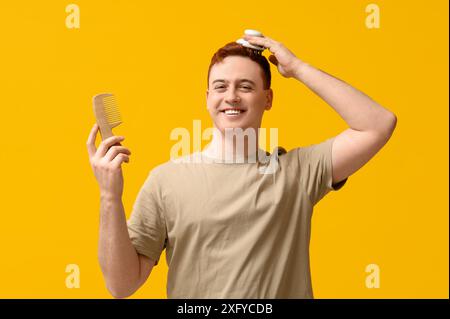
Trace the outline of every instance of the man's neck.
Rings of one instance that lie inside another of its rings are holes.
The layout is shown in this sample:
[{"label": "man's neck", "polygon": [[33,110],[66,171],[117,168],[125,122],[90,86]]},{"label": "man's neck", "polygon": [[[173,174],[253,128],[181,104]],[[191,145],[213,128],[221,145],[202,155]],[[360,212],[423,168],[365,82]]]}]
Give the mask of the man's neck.
[{"label": "man's neck", "polygon": [[223,132],[214,127],[212,141],[208,144],[203,152],[207,156],[215,159],[222,160],[229,162],[245,162],[254,160],[256,163],[258,152],[262,150],[258,148],[258,130],[250,129],[253,130],[254,134],[246,135],[246,131],[227,129]]}]

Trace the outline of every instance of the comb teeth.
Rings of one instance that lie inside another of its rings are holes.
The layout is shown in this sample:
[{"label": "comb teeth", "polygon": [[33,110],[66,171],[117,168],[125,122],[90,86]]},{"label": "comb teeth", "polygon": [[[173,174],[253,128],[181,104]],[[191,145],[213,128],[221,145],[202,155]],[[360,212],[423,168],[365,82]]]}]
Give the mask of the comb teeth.
[{"label": "comb teeth", "polygon": [[114,96],[110,95],[103,98],[103,104],[107,122],[111,126],[120,124],[122,121],[118,106]]}]

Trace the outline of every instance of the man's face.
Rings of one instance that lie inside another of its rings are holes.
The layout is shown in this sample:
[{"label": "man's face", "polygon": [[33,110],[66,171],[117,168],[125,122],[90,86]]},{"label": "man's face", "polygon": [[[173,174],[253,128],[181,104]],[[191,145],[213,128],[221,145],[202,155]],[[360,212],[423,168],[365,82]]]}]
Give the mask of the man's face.
[{"label": "man's face", "polygon": [[207,107],[216,128],[223,133],[226,128],[241,128],[244,130],[251,127],[256,130],[260,127],[264,111],[271,109],[272,103],[273,93],[271,89],[264,90],[263,86],[262,69],[257,63],[246,57],[238,56],[228,56],[220,63],[213,65],[210,71],[209,84],[209,88],[206,93],[207,103]]}]

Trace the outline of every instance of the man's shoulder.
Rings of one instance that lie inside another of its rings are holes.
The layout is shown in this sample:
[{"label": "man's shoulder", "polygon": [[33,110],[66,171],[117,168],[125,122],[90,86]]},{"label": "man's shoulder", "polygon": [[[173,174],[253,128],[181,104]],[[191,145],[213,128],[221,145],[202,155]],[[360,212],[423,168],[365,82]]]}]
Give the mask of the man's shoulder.
[{"label": "man's shoulder", "polygon": [[303,156],[307,156],[314,155],[320,153],[326,152],[330,150],[333,142],[333,138],[328,138],[317,143],[300,146],[294,148],[287,153],[294,154],[301,157]]}]

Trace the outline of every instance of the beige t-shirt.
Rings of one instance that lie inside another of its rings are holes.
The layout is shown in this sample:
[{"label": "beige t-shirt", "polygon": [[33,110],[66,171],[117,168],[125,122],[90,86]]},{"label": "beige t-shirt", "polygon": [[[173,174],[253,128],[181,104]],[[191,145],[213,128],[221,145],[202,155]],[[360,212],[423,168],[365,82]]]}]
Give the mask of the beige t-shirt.
[{"label": "beige t-shirt", "polygon": [[161,253],[165,247],[168,267],[167,296],[173,298],[313,298],[310,272],[309,251],[311,220],[314,205],[330,191],[339,189],[345,184],[346,180],[332,186],[331,148],[334,137],[321,143],[294,149],[270,160],[279,162],[272,174],[262,174],[259,167],[268,167],[269,163],[230,163],[213,161],[202,156],[202,163],[169,161],[154,168],[140,190],[127,223],[131,240],[138,253],[147,256],[158,264]]}]

